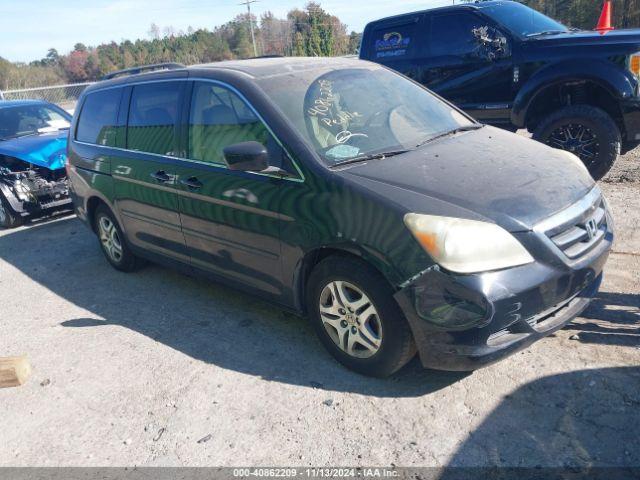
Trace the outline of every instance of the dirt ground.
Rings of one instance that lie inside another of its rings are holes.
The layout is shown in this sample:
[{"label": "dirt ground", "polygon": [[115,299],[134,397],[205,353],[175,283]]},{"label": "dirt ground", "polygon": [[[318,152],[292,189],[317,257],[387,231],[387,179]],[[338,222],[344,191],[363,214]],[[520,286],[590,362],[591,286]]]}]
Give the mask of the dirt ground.
[{"label": "dirt ground", "polygon": [[155,265],[134,274],[116,273],[104,260],[93,235],[72,216],[0,233],[0,355],[27,354],[33,366],[33,375],[23,387],[0,389],[0,466],[164,466],[237,465],[560,466],[640,466],[640,180],[640,150],[624,156],[601,184],[615,214],[617,237],[599,297],[575,323],[499,364],[468,374],[423,370],[416,360],[389,380],[369,379],[347,371],[329,357],[304,321],[282,313],[278,308],[220,285],[203,282]]}]

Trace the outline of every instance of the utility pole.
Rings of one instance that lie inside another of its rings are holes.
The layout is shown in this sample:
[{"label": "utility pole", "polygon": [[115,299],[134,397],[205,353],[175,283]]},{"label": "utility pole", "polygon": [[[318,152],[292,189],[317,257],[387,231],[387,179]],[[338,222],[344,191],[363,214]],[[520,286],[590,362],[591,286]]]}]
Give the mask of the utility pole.
[{"label": "utility pole", "polygon": [[238,4],[239,5],[245,5],[247,6],[248,18],[249,22],[253,48],[254,52],[254,56],[256,57],[258,56],[254,33],[253,23],[251,15],[251,11],[250,6],[252,3],[256,3],[260,0],[244,0],[246,1]]}]

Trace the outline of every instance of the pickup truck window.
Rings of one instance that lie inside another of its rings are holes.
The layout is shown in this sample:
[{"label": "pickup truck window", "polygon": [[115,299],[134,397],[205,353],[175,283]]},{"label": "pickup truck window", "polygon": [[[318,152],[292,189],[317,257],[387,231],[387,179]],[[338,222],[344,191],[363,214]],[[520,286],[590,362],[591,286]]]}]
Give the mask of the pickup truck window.
[{"label": "pickup truck window", "polygon": [[404,24],[396,25],[378,29],[374,33],[373,49],[376,59],[391,59],[400,57],[404,58],[412,55],[416,41],[416,36],[418,28],[417,20]]},{"label": "pickup truck window", "polygon": [[432,21],[431,34],[429,46],[430,50],[432,56],[467,56],[472,54],[479,46],[474,30],[482,26],[482,22],[480,18],[474,14],[463,12],[433,16]]}]

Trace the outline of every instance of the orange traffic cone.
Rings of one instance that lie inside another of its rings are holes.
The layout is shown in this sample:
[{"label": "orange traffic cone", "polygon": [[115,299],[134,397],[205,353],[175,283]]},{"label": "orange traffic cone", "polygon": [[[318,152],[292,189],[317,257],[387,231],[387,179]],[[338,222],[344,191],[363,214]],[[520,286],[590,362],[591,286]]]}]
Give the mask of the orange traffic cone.
[{"label": "orange traffic cone", "polygon": [[603,34],[615,28],[611,26],[611,13],[612,11],[611,0],[605,0],[602,11],[597,24],[595,30]]}]

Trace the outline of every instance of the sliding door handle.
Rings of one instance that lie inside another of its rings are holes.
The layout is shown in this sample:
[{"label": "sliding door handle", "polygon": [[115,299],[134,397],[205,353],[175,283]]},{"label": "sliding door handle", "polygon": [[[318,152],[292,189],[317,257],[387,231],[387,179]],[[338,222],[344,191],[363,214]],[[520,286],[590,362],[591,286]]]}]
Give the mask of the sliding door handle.
[{"label": "sliding door handle", "polygon": [[191,178],[180,180],[181,184],[186,186],[191,190],[196,190],[200,189],[203,185],[196,177],[189,177]]},{"label": "sliding door handle", "polygon": [[153,173],[150,174],[150,176],[160,183],[165,183],[169,182],[173,180],[173,176],[169,175],[165,171],[161,170],[160,171]]}]

